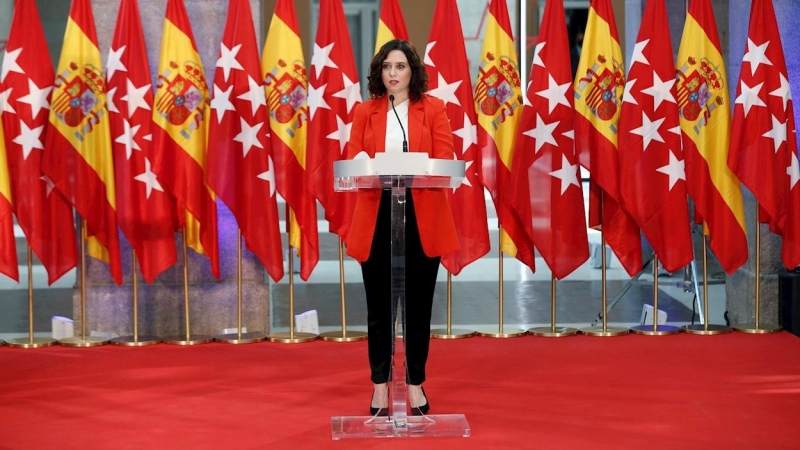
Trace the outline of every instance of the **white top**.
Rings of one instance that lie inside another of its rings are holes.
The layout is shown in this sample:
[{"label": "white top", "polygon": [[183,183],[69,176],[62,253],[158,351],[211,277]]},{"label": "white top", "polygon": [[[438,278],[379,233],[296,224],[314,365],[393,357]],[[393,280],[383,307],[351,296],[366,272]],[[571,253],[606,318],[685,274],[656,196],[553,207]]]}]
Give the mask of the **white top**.
[{"label": "white top", "polygon": [[408,131],[408,108],[409,102],[408,99],[400,103],[395,105],[397,117],[390,107],[387,112],[387,124],[385,146],[385,152],[403,152],[403,132],[400,127],[397,118],[399,116],[404,130]]}]

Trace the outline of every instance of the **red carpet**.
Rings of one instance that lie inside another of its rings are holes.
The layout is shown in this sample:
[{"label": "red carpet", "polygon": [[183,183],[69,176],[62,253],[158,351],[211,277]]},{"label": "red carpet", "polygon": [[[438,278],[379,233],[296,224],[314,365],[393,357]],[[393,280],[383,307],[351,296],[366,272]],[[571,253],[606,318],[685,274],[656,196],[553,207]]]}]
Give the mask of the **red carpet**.
[{"label": "red carpet", "polygon": [[366,414],[371,391],[366,360],[366,343],[255,344],[238,346],[215,344],[188,348],[162,345],[141,348],[105,347],[82,349],[56,347],[29,350],[0,347],[0,449],[316,449],[423,448],[628,449],[797,449],[800,435],[800,339],[787,333],[756,335],[734,333],[718,336],[632,336],[605,338],[581,336],[557,339],[527,337],[504,340],[481,338],[433,342],[426,386],[432,414],[465,413],[473,432],[470,438],[379,439],[331,441],[330,416]]}]

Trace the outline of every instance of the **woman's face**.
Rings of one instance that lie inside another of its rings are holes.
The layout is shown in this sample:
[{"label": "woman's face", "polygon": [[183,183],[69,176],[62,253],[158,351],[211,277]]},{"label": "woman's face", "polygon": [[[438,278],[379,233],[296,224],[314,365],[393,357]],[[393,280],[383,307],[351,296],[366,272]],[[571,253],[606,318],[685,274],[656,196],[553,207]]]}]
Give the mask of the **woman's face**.
[{"label": "woman's face", "polygon": [[412,73],[405,53],[400,50],[391,50],[388,54],[382,65],[382,80],[387,90],[387,93],[393,95],[402,101],[408,98],[408,90]]}]

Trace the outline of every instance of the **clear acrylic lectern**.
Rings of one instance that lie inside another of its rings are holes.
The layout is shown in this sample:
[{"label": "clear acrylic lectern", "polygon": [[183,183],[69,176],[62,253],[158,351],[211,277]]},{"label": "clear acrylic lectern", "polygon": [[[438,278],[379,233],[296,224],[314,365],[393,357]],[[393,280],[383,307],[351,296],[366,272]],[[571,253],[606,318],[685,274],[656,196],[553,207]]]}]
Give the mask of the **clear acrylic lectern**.
[{"label": "clear acrylic lectern", "polygon": [[[461,184],[465,173],[465,162],[457,160],[430,159],[426,153],[412,152],[408,153],[377,153],[374,159],[367,158],[334,162],[334,189],[338,191],[351,191],[361,189],[384,189],[392,191],[391,217],[392,229],[391,252],[392,258],[391,279],[392,319],[396,318],[397,304],[401,306],[404,330],[405,328],[405,209],[407,189],[424,188],[456,188]],[[404,342],[399,342],[393,325],[393,360],[390,390],[389,416],[335,416],[331,418],[332,436],[334,440],[345,438],[374,438],[440,436],[470,436],[470,429],[464,414],[443,414],[415,416],[408,415],[405,351]]]}]

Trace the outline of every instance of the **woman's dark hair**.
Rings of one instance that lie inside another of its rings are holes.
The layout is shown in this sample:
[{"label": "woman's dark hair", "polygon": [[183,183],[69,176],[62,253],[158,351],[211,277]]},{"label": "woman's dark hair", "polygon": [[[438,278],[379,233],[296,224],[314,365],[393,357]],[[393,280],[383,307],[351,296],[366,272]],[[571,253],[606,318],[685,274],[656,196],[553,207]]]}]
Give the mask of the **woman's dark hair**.
[{"label": "woman's dark hair", "polygon": [[371,61],[368,79],[368,90],[372,99],[382,97],[387,91],[382,79],[382,66],[388,55],[392,50],[400,50],[406,55],[411,71],[411,77],[409,85],[409,97],[412,102],[420,101],[423,95],[427,90],[427,74],[415,48],[410,42],[399,39],[394,39],[383,45]]}]

